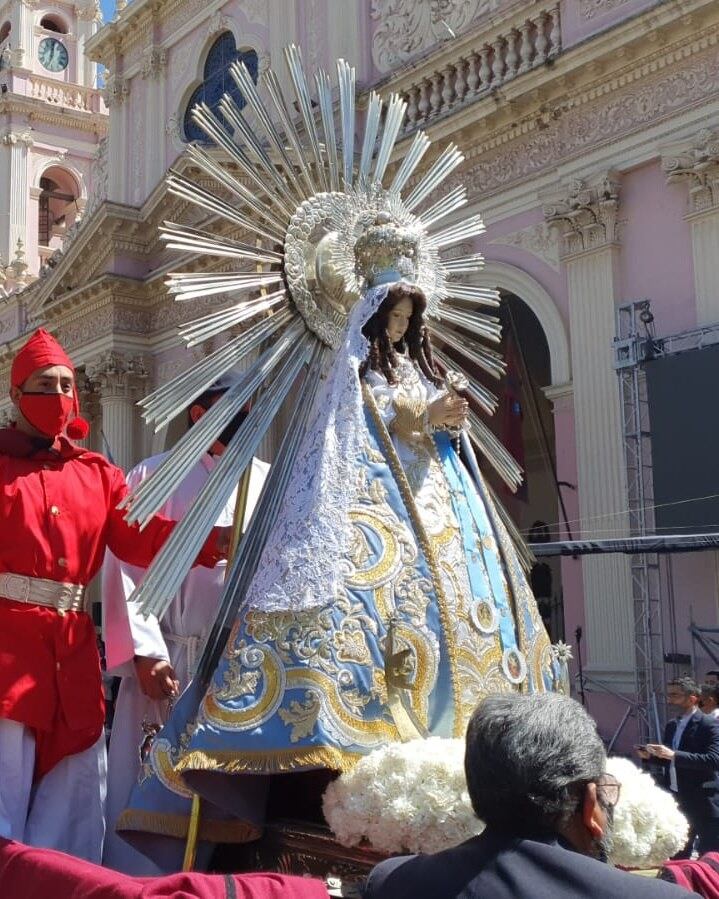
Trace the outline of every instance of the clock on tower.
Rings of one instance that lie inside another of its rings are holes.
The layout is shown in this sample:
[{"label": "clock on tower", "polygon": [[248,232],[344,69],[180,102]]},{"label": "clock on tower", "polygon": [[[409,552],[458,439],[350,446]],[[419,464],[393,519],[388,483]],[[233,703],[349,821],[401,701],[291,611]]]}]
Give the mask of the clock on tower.
[{"label": "clock on tower", "polygon": [[55,38],[48,37],[41,40],[38,47],[38,59],[42,66],[49,71],[54,72],[58,72],[62,71],[67,67],[69,59],[67,49],[61,41]]}]

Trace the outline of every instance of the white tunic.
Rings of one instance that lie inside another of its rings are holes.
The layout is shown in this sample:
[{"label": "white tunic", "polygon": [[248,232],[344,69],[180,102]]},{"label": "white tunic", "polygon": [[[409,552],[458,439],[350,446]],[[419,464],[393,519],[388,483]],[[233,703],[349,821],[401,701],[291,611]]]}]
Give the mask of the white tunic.
[{"label": "white tunic", "polygon": [[[105,864],[131,874],[141,875],[158,873],[146,857],[133,849],[114,832],[115,821],[124,809],[139,770],[139,746],[142,740],[142,721],[164,724],[168,713],[167,703],[154,701],[144,695],[135,676],[133,657],[142,656],[170,661],[183,691],[192,677],[206,638],[216,616],[227,563],[221,562],[213,570],[198,565],[191,570],[161,621],[153,617],[145,619],[134,604],[127,601],[145,571],[120,561],[108,551],[102,569],[103,633],[108,674],[123,677],[116,704],[109,750],[108,770],[107,827],[104,856]],[[217,461],[207,453],[189,474],[160,511],[174,520],[181,520],[206,482]],[[255,458],[252,468],[244,527],[248,524],[270,466]],[[140,463],[127,475],[128,485],[133,488],[153,472],[167,455],[162,453]],[[218,526],[232,525],[237,496],[234,491],[217,522]]]}]

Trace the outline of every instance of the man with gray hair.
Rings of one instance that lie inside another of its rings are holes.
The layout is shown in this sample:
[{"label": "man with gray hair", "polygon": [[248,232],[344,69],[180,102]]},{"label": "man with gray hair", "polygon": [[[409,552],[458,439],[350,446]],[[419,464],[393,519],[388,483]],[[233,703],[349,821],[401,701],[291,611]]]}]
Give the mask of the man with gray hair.
[{"label": "man with gray hair", "polygon": [[686,899],[687,892],[669,884],[623,872],[603,863],[611,849],[613,809],[619,798],[620,784],[605,771],[606,754],[593,721],[579,703],[561,694],[510,694],[492,695],[481,702],[470,720],[466,740],[465,768],[470,798],[475,812],[486,825],[483,834],[435,855],[394,858],[379,864],[370,874],[364,895],[368,899],[452,899],[524,899],[576,899],[581,896],[596,899]]}]

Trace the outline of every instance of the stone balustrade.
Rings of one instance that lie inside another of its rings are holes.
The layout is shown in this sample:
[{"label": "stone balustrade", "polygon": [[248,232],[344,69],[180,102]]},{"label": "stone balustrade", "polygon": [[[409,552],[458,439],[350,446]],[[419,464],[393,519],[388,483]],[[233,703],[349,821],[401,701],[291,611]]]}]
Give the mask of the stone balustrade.
[{"label": "stone balustrade", "polygon": [[425,125],[434,118],[442,116],[491,92],[521,75],[545,64],[556,57],[562,50],[560,11],[559,4],[555,3],[535,12],[520,24],[498,33],[478,36],[476,45],[462,39],[457,57],[453,59],[444,54],[447,61],[437,70],[425,74],[421,63],[417,66],[416,79],[408,88],[397,86],[408,105],[404,128],[405,133]]},{"label": "stone balustrade", "polygon": [[29,77],[29,92],[31,97],[55,106],[90,112],[99,112],[101,95],[98,90],[73,84],[69,84],[53,79],[34,74]]}]

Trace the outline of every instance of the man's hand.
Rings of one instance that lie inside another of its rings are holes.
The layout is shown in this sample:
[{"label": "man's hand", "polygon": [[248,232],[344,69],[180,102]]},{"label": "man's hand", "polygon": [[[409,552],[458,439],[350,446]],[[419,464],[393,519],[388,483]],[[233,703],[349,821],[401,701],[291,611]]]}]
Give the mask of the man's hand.
[{"label": "man's hand", "polygon": [[638,745],[639,746],[635,746],[635,751],[639,758],[645,761],[650,759],[650,754],[647,750],[647,747]]},{"label": "man's hand", "polygon": [[135,656],[134,661],[136,674],[143,693],[151,699],[160,701],[169,699],[179,695],[179,683],[174,670],[170,663],[164,660],[140,656]]},{"label": "man's hand", "polygon": [[455,393],[442,395],[428,406],[428,421],[434,427],[452,427],[460,428],[465,425],[469,409],[468,401]]},{"label": "man's hand", "polygon": [[646,749],[649,754],[660,759],[670,761],[674,758],[675,754],[674,750],[661,744],[647,744]]}]

